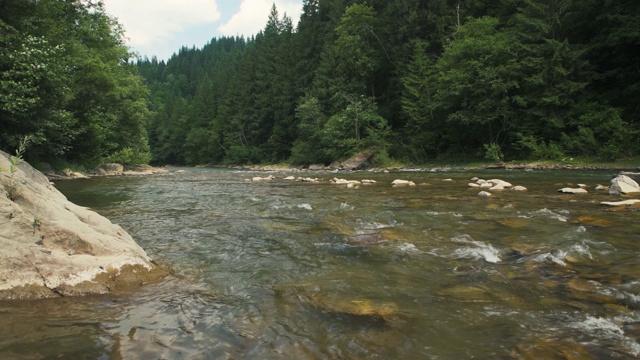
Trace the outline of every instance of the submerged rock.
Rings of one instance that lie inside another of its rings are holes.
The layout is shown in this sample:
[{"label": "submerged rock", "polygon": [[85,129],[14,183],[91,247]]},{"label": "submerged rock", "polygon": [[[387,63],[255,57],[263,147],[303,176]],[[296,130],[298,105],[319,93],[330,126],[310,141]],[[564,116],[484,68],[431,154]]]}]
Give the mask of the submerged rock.
[{"label": "submerged rock", "polygon": [[[65,196],[53,187],[45,176],[23,161],[14,175],[14,196],[10,199],[7,194],[0,192],[0,246],[3,250],[0,254],[0,299],[26,299],[106,293],[119,288],[140,285],[164,275],[151,260],[145,252],[122,228],[96,213],[67,201]],[[7,154],[0,152],[0,168],[9,169]],[[0,176],[1,189],[9,189],[11,185],[8,176]]]},{"label": "submerged rock", "polygon": [[583,215],[571,220],[570,223],[575,223],[588,226],[599,227],[612,227],[618,224],[614,222],[606,219],[599,218],[594,216],[587,215]]},{"label": "submerged rock", "polygon": [[541,339],[534,342],[520,345],[514,350],[513,355],[515,359],[530,360],[537,360],[541,359],[554,360],[593,360],[598,359],[590,353],[588,349],[581,345],[560,340],[555,339],[543,340]]},{"label": "submerged rock", "polygon": [[346,299],[336,295],[321,293],[313,293],[311,294],[298,296],[302,301],[322,311],[330,313],[343,314],[365,317],[373,317],[387,320],[398,312],[398,306],[393,302],[385,302],[375,301],[368,299]]},{"label": "submerged rock", "polygon": [[457,300],[465,301],[480,302],[487,302],[492,301],[492,296],[490,292],[486,289],[481,287],[475,286],[470,286],[460,285],[438,291],[437,295],[443,297],[449,297],[453,298]]}]

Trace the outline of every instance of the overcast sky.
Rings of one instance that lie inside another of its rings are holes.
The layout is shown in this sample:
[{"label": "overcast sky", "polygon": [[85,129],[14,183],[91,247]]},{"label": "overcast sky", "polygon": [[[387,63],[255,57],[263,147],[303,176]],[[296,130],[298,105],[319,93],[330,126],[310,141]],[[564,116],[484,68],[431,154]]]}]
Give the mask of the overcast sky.
[{"label": "overcast sky", "polygon": [[214,37],[243,35],[247,37],[257,33],[265,26],[272,4],[275,3],[281,17],[286,13],[297,24],[302,8],[302,0],[110,0],[104,0],[107,12],[118,19],[125,29],[129,45],[133,51],[150,58],[155,55],[160,59],[166,60],[183,46],[195,46],[201,48]]}]

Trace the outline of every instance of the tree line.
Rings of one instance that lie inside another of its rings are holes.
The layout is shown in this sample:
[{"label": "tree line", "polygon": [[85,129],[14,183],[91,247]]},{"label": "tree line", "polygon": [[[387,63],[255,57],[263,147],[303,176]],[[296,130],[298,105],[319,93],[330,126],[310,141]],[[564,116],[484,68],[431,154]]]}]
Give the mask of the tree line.
[{"label": "tree line", "polygon": [[633,0],[397,0],[305,0],[298,25],[273,7],[263,30],[253,37],[218,37],[201,48],[182,48],[166,61],[153,58],[136,59],[124,44],[122,27],[105,12],[100,0],[0,0],[0,149],[14,150],[27,135],[31,140],[26,158],[44,160],[58,159],[85,164],[113,161],[170,164],[233,164],[289,162],[296,165],[331,162],[363,150],[377,151],[381,156],[412,163],[485,158],[496,161],[516,159],[561,159],[577,155],[612,160],[633,156],[640,150],[640,2]]},{"label": "tree line", "polygon": [[134,57],[125,45],[122,27],[106,13],[102,3],[98,1],[56,0],[0,0],[0,149],[10,152],[18,148],[25,138],[30,140],[24,156],[32,162],[72,163],[87,165],[95,165],[108,161],[147,163],[151,157],[147,135],[149,121],[151,116],[148,89],[132,61]]},{"label": "tree line", "polygon": [[253,38],[231,37],[216,38],[202,48],[183,48],[166,62],[151,58],[136,63],[151,88],[152,112],[150,143],[155,162],[176,164],[290,162],[294,164],[326,163],[365,149],[375,149],[388,156],[412,163],[461,159],[561,159],[572,156],[585,156],[611,160],[634,155],[639,149],[640,43],[640,2],[600,0],[407,0],[395,1],[305,0],[297,28],[273,6],[266,27]]}]

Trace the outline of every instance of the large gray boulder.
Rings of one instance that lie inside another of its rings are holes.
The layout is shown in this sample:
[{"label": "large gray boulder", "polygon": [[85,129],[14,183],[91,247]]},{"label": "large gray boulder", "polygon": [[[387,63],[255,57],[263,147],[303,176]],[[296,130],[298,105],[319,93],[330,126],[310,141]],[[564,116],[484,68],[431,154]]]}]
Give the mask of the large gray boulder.
[{"label": "large gray boulder", "polygon": [[620,175],[615,178],[611,180],[611,184],[609,188],[609,194],[612,195],[630,194],[635,193],[640,193],[640,187],[636,181],[625,175]]},{"label": "large gray boulder", "polygon": [[[9,158],[6,153],[0,152],[0,259],[0,299],[27,299],[105,293],[118,289],[138,286],[143,283],[157,279],[164,275],[128,233],[99,214],[69,202],[64,195],[54,188],[46,177],[26,163],[21,162],[16,172],[11,176]],[[9,196],[9,188],[13,188],[13,196]]]}]

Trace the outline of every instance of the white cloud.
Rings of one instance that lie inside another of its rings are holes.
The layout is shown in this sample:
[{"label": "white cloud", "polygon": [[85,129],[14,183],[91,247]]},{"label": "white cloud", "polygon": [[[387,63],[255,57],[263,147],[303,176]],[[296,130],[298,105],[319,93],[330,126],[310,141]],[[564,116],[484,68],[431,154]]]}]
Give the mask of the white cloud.
[{"label": "white cloud", "polygon": [[[181,45],[192,45],[181,43],[180,35],[192,27],[215,23],[221,17],[216,0],[104,0],[105,7],[108,13],[116,17],[125,29],[125,35],[129,40],[128,44],[134,49],[148,55],[157,55],[161,58],[167,58],[173,51],[177,51]],[[211,33],[206,34],[208,39],[212,38],[214,29],[212,24]],[[168,50],[170,45],[173,50]],[[160,53],[167,51],[170,53]]]},{"label": "white cloud", "polygon": [[225,23],[219,26],[218,30],[222,35],[229,36],[243,35],[248,36],[256,34],[265,27],[272,6],[275,2],[280,18],[286,13],[293,21],[295,26],[302,12],[302,5],[300,0],[242,0],[239,12],[234,15]]}]

